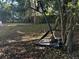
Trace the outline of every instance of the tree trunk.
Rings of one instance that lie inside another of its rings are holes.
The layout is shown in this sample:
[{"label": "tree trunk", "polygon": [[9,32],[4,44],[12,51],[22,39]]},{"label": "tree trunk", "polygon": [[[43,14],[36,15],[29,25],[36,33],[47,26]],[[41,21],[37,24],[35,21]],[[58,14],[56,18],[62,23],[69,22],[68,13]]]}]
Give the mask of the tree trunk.
[{"label": "tree trunk", "polygon": [[68,53],[72,53],[73,51],[73,30],[71,30],[73,29],[69,30],[69,32],[67,36],[67,40],[65,46],[66,44],[67,50]]},{"label": "tree trunk", "polygon": [[[34,20],[34,24],[36,24],[36,20],[37,22],[36,17],[36,11],[34,11],[34,16],[33,14]],[[34,1],[34,8],[36,8],[36,1]]]},{"label": "tree trunk", "polygon": [[[73,31],[75,23],[76,23],[75,20],[75,16],[77,15],[72,15],[72,18],[70,20],[70,26],[69,31],[67,36],[67,40],[65,46],[66,44],[68,53],[72,53],[73,51],[74,39],[73,40],[74,36],[74,31]],[[78,0],[72,0],[73,5],[76,6]],[[76,12],[75,8],[73,8],[72,11],[74,14]]]},{"label": "tree trunk", "polygon": [[60,12],[61,24],[61,35],[63,43],[65,42],[66,38],[66,28],[67,16],[67,11],[66,13],[67,8],[66,10],[68,1],[66,0],[60,0],[60,5],[61,3],[60,8],[61,9]]}]

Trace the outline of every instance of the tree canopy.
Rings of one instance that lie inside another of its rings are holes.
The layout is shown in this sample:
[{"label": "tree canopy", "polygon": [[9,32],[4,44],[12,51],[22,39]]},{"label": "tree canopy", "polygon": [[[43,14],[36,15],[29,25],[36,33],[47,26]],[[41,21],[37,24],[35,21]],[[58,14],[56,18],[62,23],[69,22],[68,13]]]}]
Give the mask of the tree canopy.
[{"label": "tree canopy", "polygon": [[[0,19],[2,19],[6,21],[6,20],[13,21],[13,20],[18,20],[19,21],[23,20],[24,21],[25,20],[27,22],[29,21],[29,19],[31,19],[31,17],[35,16],[36,17],[36,16],[43,16],[40,13],[33,10],[30,7],[32,7],[36,9],[38,7],[38,2],[37,2],[38,0],[0,0],[0,15],[1,16]],[[56,16],[59,15],[59,11],[60,9],[59,9],[59,1],[58,0],[42,0],[43,1],[43,3],[46,10],[46,14],[49,16],[52,15],[53,16],[53,15],[56,15]],[[79,8],[79,0],[78,0],[78,2],[76,2],[77,0],[73,0],[71,1],[71,0],[67,0],[68,4],[67,5],[68,10],[72,10],[72,8],[76,8],[78,13]],[[76,5],[74,5],[75,3]],[[73,13],[74,15],[75,13]],[[3,19],[4,17],[5,19]],[[61,1],[62,2],[62,0]],[[4,16],[4,15],[6,15]],[[7,16],[5,17],[5,16]],[[30,16],[30,17],[29,17]],[[33,18],[32,18],[33,19]],[[28,19],[28,20],[27,19]],[[16,22],[16,21],[15,22]]]}]

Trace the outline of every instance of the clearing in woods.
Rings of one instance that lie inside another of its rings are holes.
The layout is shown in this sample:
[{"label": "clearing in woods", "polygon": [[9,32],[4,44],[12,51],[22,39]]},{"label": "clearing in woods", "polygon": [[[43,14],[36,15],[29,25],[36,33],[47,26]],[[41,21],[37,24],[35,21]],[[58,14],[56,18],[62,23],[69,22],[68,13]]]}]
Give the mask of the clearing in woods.
[{"label": "clearing in woods", "polygon": [[[43,50],[40,50],[34,49],[34,45],[29,43],[31,43],[31,40],[38,39],[48,30],[48,28],[46,24],[36,24],[38,25],[32,24],[21,24],[23,25],[19,24],[21,25],[17,24],[6,24],[8,25],[1,26],[0,29],[0,47],[1,45],[0,50],[0,55],[1,59],[6,59],[6,55],[8,59],[13,59],[11,58],[18,59],[16,58],[22,59],[26,59],[24,58],[29,59],[27,58],[32,59],[37,59],[41,58],[41,59],[45,58],[49,59],[48,58],[50,59],[55,58],[53,59],[60,58],[58,59],[64,58],[62,59],[66,58],[67,59],[72,58],[72,56],[68,56],[68,54],[64,51],[57,50],[55,49],[51,49],[47,48]],[[76,26],[76,30],[74,34],[75,34],[74,40],[75,39],[77,39],[77,42],[79,42],[79,34],[78,30],[79,26]],[[77,49],[77,51],[76,55],[73,56],[73,58],[77,58],[75,59],[79,58],[79,52]],[[46,38],[50,37],[52,35],[49,34]],[[55,56],[53,56],[54,53]],[[78,49],[78,45],[77,48]],[[75,52],[73,53],[75,54]],[[8,44],[9,43],[11,44]]]}]

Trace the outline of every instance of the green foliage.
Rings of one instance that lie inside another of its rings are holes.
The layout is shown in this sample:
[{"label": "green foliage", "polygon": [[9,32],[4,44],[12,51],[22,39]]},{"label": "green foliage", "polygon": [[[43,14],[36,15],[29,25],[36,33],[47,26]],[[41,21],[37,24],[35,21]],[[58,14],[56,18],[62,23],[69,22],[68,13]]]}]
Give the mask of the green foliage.
[{"label": "green foliage", "polygon": [[[38,5],[37,0],[16,0],[17,3],[17,6],[13,4],[15,1],[15,0],[11,0],[11,3],[7,3],[7,0],[4,2],[0,1],[1,10],[2,8],[4,10],[3,13],[1,11],[1,17],[3,18],[6,20],[9,20],[16,22],[20,22],[23,21],[21,22],[25,21],[26,23],[30,21],[33,22],[34,20],[35,17],[37,24],[38,22],[39,21],[40,24],[40,22],[44,21],[42,16],[44,15],[39,15],[41,14],[35,11],[30,8],[32,5],[33,8],[37,8],[37,3]],[[58,16],[59,14],[59,9],[60,11],[59,6],[58,0],[43,0],[44,5],[45,3],[45,8],[47,12],[46,13],[47,17],[51,18],[50,17],[52,14],[52,18],[51,19],[53,18],[53,14],[54,15]],[[78,12],[79,8],[79,0],[78,1],[76,5],[73,5],[72,1],[71,0],[67,0],[68,2],[67,6],[68,10],[71,10],[70,13],[72,11],[73,16],[75,14],[76,14],[75,10],[74,12],[73,9],[76,9]],[[41,21],[37,20],[38,19],[40,18],[41,20],[43,21]],[[5,16],[5,18],[3,16],[3,15],[7,15],[9,16]],[[33,16],[34,18],[32,18]],[[15,16],[15,17],[14,18],[14,16]],[[40,17],[37,17],[38,16]],[[19,19],[19,20],[18,21],[18,19]],[[14,20],[15,20],[16,21],[14,21]],[[53,20],[53,21],[54,21],[55,20]],[[10,22],[11,21],[9,21],[9,22]],[[52,20],[51,20],[51,21],[52,21]]]},{"label": "green foliage", "polygon": [[7,4],[5,3],[3,7],[5,10],[9,12],[9,10],[10,12],[12,8],[11,4]]}]

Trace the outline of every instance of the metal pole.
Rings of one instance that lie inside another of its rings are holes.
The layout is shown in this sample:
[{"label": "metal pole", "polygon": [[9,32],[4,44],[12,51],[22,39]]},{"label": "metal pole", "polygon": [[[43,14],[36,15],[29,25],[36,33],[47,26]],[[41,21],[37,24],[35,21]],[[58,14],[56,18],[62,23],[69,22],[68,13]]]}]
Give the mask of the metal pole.
[{"label": "metal pole", "polygon": [[53,37],[53,35],[52,28],[47,18],[46,17],[48,16],[46,16],[44,8],[42,2],[43,4],[43,1],[39,1],[40,6],[42,10],[42,13],[44,17],[46,22],[48,25],[50,31]]}]

